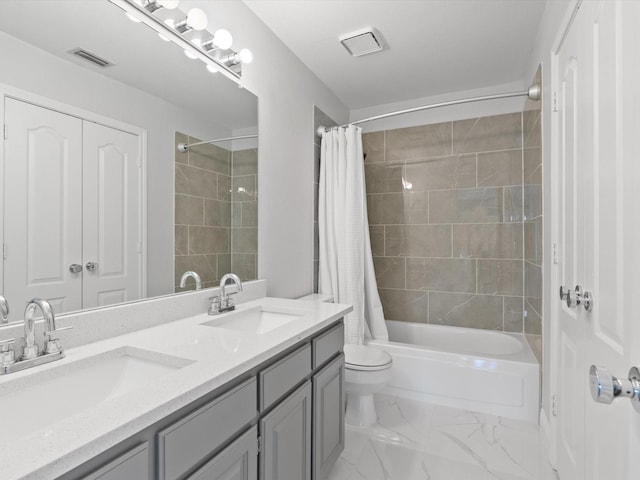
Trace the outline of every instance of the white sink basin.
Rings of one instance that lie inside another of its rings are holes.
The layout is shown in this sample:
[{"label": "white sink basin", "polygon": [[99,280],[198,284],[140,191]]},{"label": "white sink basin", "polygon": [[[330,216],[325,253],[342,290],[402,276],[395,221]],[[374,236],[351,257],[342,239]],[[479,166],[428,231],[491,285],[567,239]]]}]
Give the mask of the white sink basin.
[{"label": "white sink basin", "polygon": [[0,443],[35,432],[104,401],[138,388],[145,382],[164,376],[193,362],[189,360],[131,347],[123,347],[43,371],[38,371],[38,367],[33,367],[33,374],[11,380],[8,376],[3,379],[8,381],[0,383],[0,412],[5,412],[0,429]]},{"label": "white sink basin", "polygon": [[258,306],[250,309],[237,311],[226,314],[224,316],[202,323],[202,325],[233,330],[245,333],[256,334],[265,334],[288,324],[293,321],[298,320],[308,314],[308,311],[292,309],[263,306]]}]

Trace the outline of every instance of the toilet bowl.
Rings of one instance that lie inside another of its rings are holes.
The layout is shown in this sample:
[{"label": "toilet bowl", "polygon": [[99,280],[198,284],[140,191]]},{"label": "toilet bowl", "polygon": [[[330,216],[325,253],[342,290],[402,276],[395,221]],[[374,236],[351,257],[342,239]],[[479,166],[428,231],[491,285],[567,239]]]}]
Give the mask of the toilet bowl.
[{"label": "toilet bowl", "polygon": [[344,346],[345,360],[345,369],[346,413],[346,424],[357,426],[371,426],[377,422],[377,416],[375,408],[373,395],[386,386],[390,379],[392,360],[390,355],[385,351],[375,347],[363,345],[348,344]]}]

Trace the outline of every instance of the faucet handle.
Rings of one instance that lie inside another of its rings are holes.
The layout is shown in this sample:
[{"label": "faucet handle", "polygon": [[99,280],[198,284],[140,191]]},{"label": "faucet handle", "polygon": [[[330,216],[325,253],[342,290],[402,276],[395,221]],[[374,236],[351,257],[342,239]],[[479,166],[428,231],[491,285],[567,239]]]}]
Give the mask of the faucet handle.
[{"label": "faucet handle", "polygon": [[15,346],[15,337],[10,339],[0,340],[0,368],[15,363],[15,352],[12,346],[13,343]]},{"label": "faucet handle", "polygon": [[49,339],[45,341],[44,352],[46,354],[53,354],[62,352],[62,347],[59,340],[56,335],[56,333],[62,331],[69,330],[73,328],[73,326],[69,326],[65,327],[57,328],[55,330],[49,331],[44,332],[45,337]]}]

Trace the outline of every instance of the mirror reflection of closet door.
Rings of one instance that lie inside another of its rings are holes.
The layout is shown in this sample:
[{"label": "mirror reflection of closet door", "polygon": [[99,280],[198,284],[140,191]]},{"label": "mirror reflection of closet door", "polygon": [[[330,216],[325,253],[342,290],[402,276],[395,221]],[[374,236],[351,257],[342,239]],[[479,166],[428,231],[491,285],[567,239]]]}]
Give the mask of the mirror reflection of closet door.
[{"label": "mirror reflection of closet door", "polygon": [[85,121],[83,140],[83,254],[84,264],[83,309],[114,304],[141,298],[141,207],[141,159],[139,137],[135,135],[101,125]]},{"label": "mirror reflection of closet door", "polygon": [[82,121],[77,118],[6,97],[5,104],[5,123],[7,127],[5,144],[4,199],[4,294],[12,306],[11,320],[22,320],[24,306],[29,299],[37,296],[48,299],[56,312],[79,310],[82,306],[82,272],[72,272],[72,265],[82,265]]}]

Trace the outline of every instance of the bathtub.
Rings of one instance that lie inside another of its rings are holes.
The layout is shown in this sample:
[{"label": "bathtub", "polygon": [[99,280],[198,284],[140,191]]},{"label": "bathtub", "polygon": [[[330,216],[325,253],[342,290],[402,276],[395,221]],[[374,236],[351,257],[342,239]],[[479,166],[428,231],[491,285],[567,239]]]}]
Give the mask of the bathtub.
[{"label": "bathtub", "polygon": [[537,422],[539,407],[539,365],[526,340],[524,335],[465,328],[392,321],[387,322],[390,342],[373,340],[368,342],[389,352],[393,360],[390,383],[382,393],[419,399],[434,403],[486,413],[514,419]]}]

